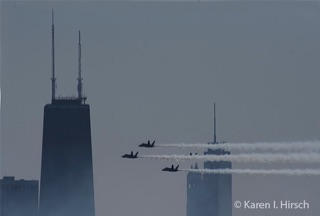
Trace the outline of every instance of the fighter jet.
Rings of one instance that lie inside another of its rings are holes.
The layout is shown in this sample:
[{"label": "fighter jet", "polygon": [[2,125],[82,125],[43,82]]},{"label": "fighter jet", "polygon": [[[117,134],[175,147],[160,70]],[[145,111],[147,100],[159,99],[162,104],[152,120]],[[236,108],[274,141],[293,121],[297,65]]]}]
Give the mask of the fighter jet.
[{"label": "fighter jet", "polygon": [[139,158],[137,157],[138,153],[138,152],[134,155],[133,156],[133,151],[131,151],[131,154],[126,154],[121,157],[124,158],[134,159]]},{"label": "fighter jet", "polygon": [[153,148],[155,143],[155,141],[153,141],[151,145],[150,141],[149,139],[147,143],[143,143],[138,146],[140,147]]},{"label": "fighter jet", "polygon": [[176,168],[174,168],[174,165],[172,165],[171,168],[167,167],[166,166],[163,170],[162,168],[162,171],[175,172],[180,171],[178,169],[179,165],[178,164]]}]

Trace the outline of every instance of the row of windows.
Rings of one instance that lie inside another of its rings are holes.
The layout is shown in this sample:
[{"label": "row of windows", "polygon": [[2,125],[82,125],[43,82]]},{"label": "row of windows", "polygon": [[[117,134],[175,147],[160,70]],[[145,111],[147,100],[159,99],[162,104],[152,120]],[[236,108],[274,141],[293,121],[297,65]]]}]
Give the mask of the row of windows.
[{"label": "row of windows", "polygon": [[2,185],[1,188],[1,190],[36,190],[38,189],[38,185]]}]

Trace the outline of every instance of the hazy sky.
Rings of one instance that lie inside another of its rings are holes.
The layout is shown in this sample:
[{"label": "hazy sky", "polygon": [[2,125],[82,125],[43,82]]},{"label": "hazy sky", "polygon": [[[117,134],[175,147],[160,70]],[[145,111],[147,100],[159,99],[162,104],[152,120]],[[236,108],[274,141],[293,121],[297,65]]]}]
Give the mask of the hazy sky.
[{"label": "hazy sky", "polygon": [[[212,142],[212,117],[213,101],[217,102],[218,139],[236,142],[320,140],[320,5],[317,1],[309,2],[174,2],[1,2],[1,176],[10,175],[26,179],[39,179],[40,171],[43,117],[43,108],[51,99],[51,9],[55,11],[57,95],[76,95],[77,57],[78,30],[81,30],[84,87],[91,109],[91,118],[96,210],[96,216],[121,216],[125,215],[154,216],[186,216],[186,173],[173,174],[161,172],[161,168],[171,165],[171,161],[157,161],[142,159],[133,161],[120,158],[125,153],[139,150],[140,154],[171,153],[190,153],[177,149],[140,149],[136,146],[147,139],[155,139],[158,143],[183,142]],[[233,210],[233,216],[251,216],[255,215],[276,216],[317,216],[320,211],[319,200],[320,196],[319,177],[240,176],[236,174],[233,178],[233,200],[250,199],[257,202],[278,200],[307,201],[311,206],[310,210],[263,211]],[[302,168],[308,166],[296,164],[253,164],[233,163],[235,168]],[[190,164],[181,162],[179,167],[188,168]]]}]

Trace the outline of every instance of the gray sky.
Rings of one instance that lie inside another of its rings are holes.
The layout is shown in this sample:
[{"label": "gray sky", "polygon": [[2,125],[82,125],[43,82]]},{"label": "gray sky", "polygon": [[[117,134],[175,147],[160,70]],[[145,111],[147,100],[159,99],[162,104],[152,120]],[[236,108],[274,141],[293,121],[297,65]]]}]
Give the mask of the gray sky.
[{"label": "gray sky", "polygon": [[[172,164],[168,161],[156,161],[143,159],[134,161],[123,160],[120,156],[132,150],[145,154],[164,153],[190,153],[177,149],[138,149],[137,145],[148,139],[154,139],[161,143],[174,142],[206,142],[212,140],[212,116],[213,100],[217,101],[218,139],[236,142],[320,140],[320,84],[320,6],[318,2],[245,2],[70,2],[1,2],[1,176],[10,175],[27,179],[39,179],[40,173],[43,114],[44,105],[50,102],[51,42],[51,8],[55,9],[57,95],[76,95],[77,51],[77,31],[81,29],[84,89],[91,107],[91,117],[96,208],[96,216],[121,216],[126,214],[159,216],[165,215],[186,216],[186,173],[173,174],[160,172],[161,168]],[[250,199],[257,202],[289,199],[293,201],[307,200],[311,206],[311,210],[263,211],[232,210],[234,216],[269,215],[276,216],[299,215],[316,216],[320,211],[319,200],[320,196],[319,177],[239,176],[233,176],[233,200]],[[308,167],[300,164],[233,164],[237,168],[283,168]],[[180,167],[189,168],[189,163],[180,163]]]}]

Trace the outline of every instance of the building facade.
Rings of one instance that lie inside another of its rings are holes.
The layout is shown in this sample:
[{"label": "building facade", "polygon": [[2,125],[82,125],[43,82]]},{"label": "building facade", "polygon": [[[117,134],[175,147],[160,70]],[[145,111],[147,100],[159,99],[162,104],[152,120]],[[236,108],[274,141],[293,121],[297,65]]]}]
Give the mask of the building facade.
[{"label": "building facade", "polygon": [[38,181],[34,180],[17,180],[13,177],[4,177],[0,181],[1,190],[0,194],[1,200],[1,204],[0,208],[1,216],[38,216]]},{"label": "building facade", "polygon": [[[232,216],[232,178],[231,174],[205,174],[189,172],[187,175],[187,216]],[[204,169],[217,169],[232,168],[231,162],[224,161],[218,162],[212,162],[208,161],[204,163]],[[211,154],[219,155],[226,154],[231,154],[228,152],[220,149],[214,150],[209,149],[204,155]],[[197,165],[194,169],[198,169]]]},{"label": "building facade", "polygon": [[55,99],[51,104],[47,104],[44,109],[44,117],[43,136],[41,170],[40,193],[40,206],[39,210],[40,216],[68,216],[72,215],[83,216],[95,216],[94,201],[93,168],[92,163],[91,131],[90,124],[90,108],[88,104],[83,104],[79,99]]}]

